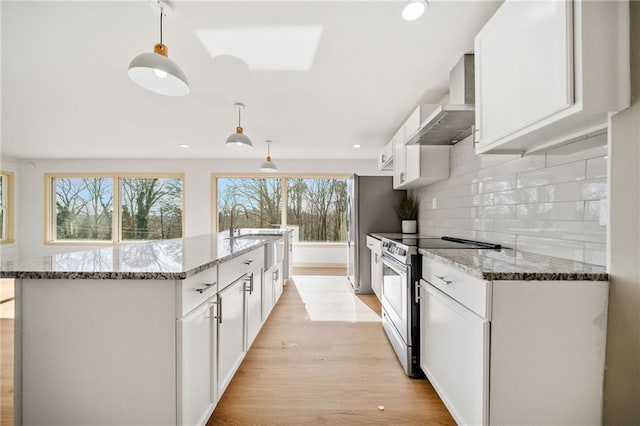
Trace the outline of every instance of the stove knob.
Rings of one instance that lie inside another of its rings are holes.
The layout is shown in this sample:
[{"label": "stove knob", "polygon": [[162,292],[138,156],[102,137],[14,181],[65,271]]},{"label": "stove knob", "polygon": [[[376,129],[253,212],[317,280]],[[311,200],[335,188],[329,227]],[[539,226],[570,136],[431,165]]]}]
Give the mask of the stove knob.
[{"label": "stove knob", "polygon": [[405,256],[406,254],[406,250],[404,249],[398,249],[398,253],[396,254],[399,254],[401,256]]}]

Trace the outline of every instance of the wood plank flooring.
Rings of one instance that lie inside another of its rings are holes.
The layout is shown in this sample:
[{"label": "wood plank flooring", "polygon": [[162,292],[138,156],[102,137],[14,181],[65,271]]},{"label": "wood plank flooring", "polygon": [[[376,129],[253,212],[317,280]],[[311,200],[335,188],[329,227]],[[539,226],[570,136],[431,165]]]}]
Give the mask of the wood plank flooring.
[{"label": "wood plank flooring", "polygon": [[[207,425],[238,424],[401,424],[455,425],[455,423],[428,381],[406,378],[379,322],[328,322],[310,321],[294,283],[289,281],[279,302],[264,326],[210,419]],[[378,300],[365,297],[371,307]]]}]

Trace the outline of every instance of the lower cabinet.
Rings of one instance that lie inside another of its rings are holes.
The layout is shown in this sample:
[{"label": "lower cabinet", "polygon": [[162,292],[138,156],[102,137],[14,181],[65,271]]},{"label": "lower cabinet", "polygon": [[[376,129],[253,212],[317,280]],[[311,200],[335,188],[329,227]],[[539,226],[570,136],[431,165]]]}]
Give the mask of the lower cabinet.
[{"label": "lower cabinet", "polygon": [[218,294],[218,302],[220,305],[220,317],[218,323],[218,387],[218,395],[222,395],[243,359],[246,353],[245,340],[245,300],[246,276],[243,276],[222,290]]},{"label": "lower cabinet", "polygon": [[283,292],[283,272],[282,274],[283,265],[281,261],[275,265],[275,269],[272,274],[272,278],[274,282],[274,305],[278,301]]},{"label": "lower cabinet", "polygon": [[272,267],[265,271],[262,282],[262,322],[267,321],[266,320],[274,306],[275,284],[273,278],[273,274],[275,267]]},{"label": "lower cabinet", "polygon": [[457,421],[462,424],[485,425],[488,420],[488,403],[487,398],[488,366],[489,323],[440,291],[423,281],[423,295],[421,305],[421,367]]},{"label": "lower cabinet", "polygon": [[497,281],[485,281],[423,256],[420,309],[420,366],[458,424],[480,425],[556,424],[591,425],[601,424],[608,296],[608,283],[604,281]]},{"label": "lower cabinet", "polygon": [[179,376],[182,382],[179,408],[178,417],[183,425],[196,425],[205,424],[213,411],[217,400],[216,374],[217,338],[216,304],[214,296],[178,321],[178,334],[180,354]]},{"label": "lower cabinet", "polygon": [[382,296],[382,266],[381,253],[382,245],[381,241],[368,235],[366,238],[366,245],[371,251],[371,288],[380,301]]},{"label": "lower cabinet", "polygon": [[245,277],[245,283],[244,281],[247,302],[246,307],[246,351],[250,348],[259,332],[263,324],[262,305],[262,268],[255,270]]}]

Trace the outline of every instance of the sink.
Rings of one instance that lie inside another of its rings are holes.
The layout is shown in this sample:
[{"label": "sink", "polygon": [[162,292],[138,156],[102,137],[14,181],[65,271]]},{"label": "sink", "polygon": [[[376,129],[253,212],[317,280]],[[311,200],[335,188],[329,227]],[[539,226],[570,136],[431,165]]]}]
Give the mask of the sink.
[{"label": "sink", "polygon": [[[274,265],[282,261],[284,257],[284,236],[280,234],[266,233],[251,233],[249,234],[243,234],[233,237],[233,239],[261,239],[267,241],[265,253],[265,270],[269,269]],[[231,237],[226,237],[226,239],[231,239]]]}]

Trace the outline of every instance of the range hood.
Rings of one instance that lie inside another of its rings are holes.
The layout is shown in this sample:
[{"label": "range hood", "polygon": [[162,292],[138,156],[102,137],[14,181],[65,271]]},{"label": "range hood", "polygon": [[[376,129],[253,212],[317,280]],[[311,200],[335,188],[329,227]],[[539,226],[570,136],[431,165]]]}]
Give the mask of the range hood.
[{"label": "range hood", "polygon": [[452,145],[469,136],[475,123],[475,109],[474,54],[465,54],[450,72],[450,80],[449,103],[438,105],[427,117],[423,117],[420,127],[409,137],[406,143],[408,145],[418,144],[423,145]]}]

